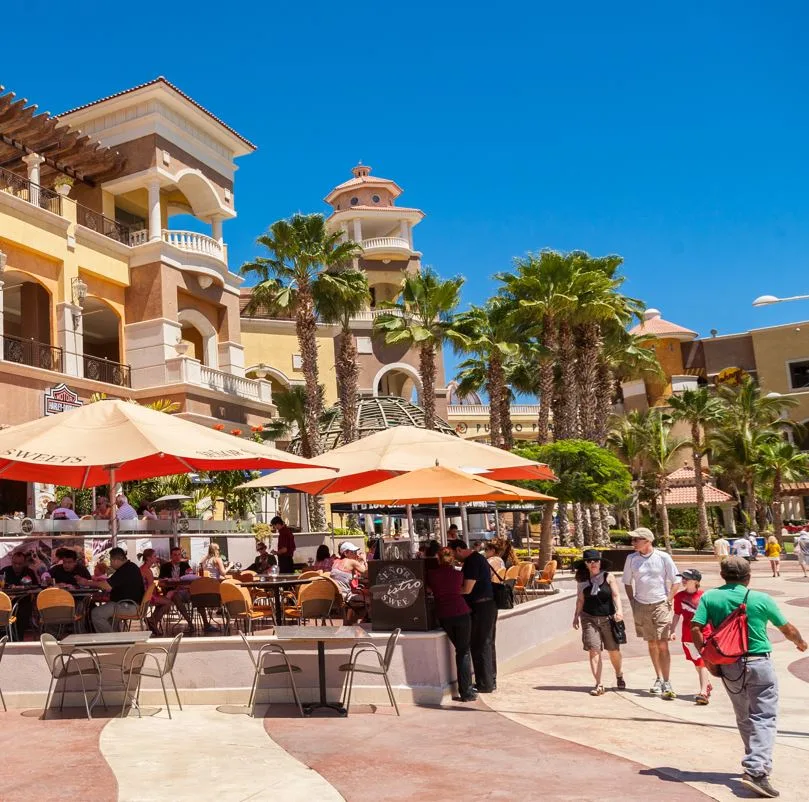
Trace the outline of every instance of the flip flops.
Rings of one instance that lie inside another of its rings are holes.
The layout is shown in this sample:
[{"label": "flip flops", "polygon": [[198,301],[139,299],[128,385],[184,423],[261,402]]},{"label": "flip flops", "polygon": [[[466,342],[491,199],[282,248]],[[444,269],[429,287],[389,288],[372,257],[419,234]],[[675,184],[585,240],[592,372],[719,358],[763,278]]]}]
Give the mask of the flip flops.
[{"label": "flip flops", "polygon": [[604,695],[605,691],[604,686],[599,684],[594,687],[590,692],[590,696],[597,696]]}]

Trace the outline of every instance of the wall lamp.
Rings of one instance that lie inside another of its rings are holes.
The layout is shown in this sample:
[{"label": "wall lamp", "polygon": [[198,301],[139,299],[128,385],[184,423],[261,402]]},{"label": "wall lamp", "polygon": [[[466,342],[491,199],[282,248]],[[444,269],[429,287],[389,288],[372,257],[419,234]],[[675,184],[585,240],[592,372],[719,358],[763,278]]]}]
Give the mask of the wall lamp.
[{"label": "wall lamp", "polygon": [[87,297],[88,288],[86,283],[79,277],[75,277],[71,279],[72,299],[74,307],[72,314],[73,318],[74,329],[78,328],[81,319],[83,307]]}]

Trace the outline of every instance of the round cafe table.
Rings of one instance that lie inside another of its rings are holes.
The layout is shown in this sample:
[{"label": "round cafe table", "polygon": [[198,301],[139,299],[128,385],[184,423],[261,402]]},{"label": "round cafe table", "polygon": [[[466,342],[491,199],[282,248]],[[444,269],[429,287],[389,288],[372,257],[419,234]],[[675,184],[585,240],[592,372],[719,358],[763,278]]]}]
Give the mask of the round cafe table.
[{"label": "round cafe table", "polygon": [[279,626],[283,624],[283,609],[282,590],[305,584],[311,583],[312,578],[301,579],[299,575],[293,574],[281,574],[274,576],[260,577],[254,581],[239,583],[246,588],[258,588],[272,591],[275,605],[275,615],[276,625]]}]

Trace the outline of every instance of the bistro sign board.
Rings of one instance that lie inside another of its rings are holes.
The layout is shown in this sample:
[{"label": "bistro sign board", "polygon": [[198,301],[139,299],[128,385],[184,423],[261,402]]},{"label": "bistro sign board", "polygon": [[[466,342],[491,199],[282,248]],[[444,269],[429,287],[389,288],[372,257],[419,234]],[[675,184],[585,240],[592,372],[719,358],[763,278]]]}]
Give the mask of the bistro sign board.
[{"label": "bistro sign board", "polygon": [[77,394],[68,388],[64,383],[63,383],[47,389],[44,394],[44,416],[51,416],[65,411],[71,409],[77,408],[82,406],[82,402]]}]

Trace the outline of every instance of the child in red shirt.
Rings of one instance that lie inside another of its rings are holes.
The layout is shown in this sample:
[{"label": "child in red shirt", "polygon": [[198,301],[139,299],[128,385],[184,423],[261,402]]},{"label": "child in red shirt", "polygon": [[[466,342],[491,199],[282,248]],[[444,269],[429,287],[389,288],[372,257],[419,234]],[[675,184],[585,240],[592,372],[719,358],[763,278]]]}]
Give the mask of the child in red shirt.
[{"label": "child in red shirt", "polygon": [[696,569],[689,569],[682,572],[681,576],[684,582],[684,588],[674,596],[674,616],[671,627],[672,639],[676,638],[677,625],[681,617],[683,622],[681,635],[681,639],[686,659],[694,664],[699,677],[700,691],[695,698],[696,705],[708,705],[712,688],[709,674],[697,648],[693,642],[690,626],[703,592],[700,588],[700,584],[702,577],[701,572]]}]

